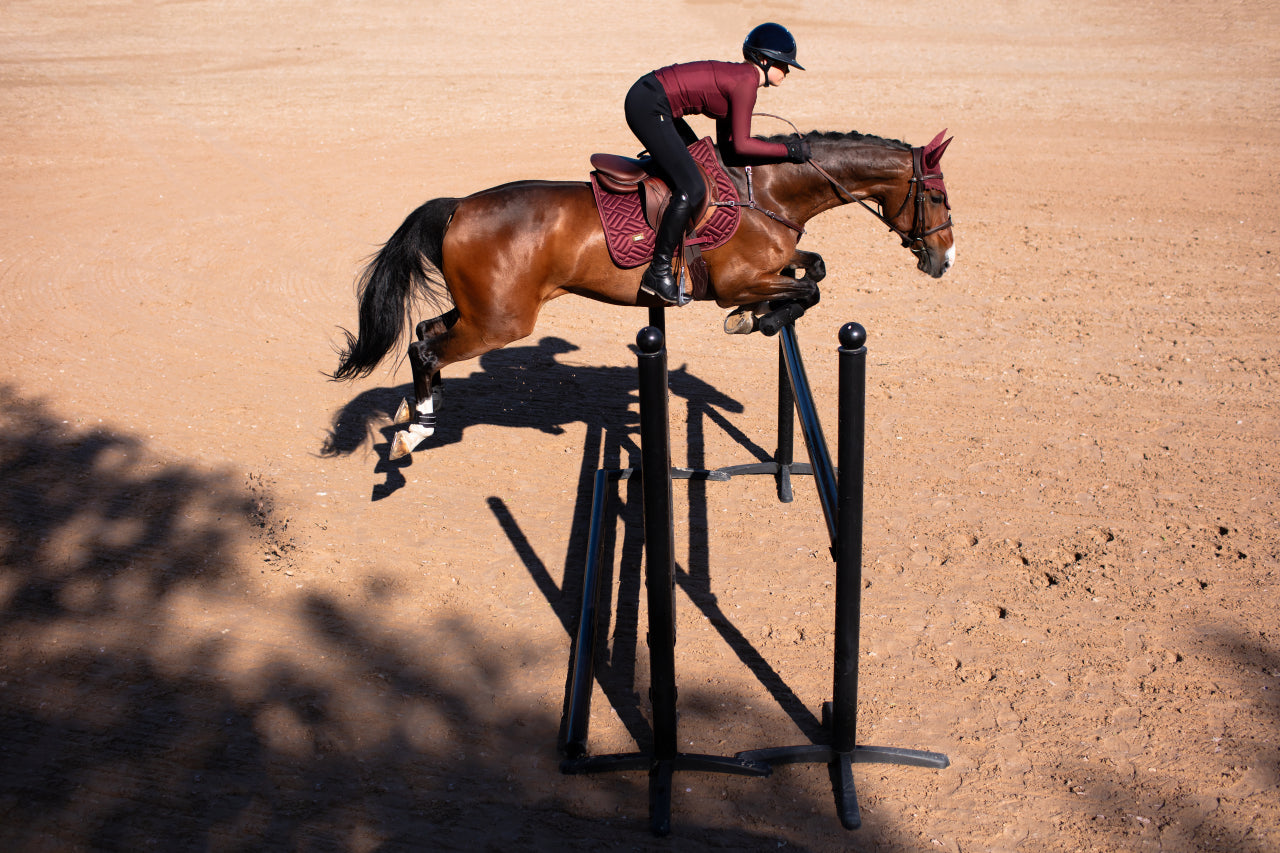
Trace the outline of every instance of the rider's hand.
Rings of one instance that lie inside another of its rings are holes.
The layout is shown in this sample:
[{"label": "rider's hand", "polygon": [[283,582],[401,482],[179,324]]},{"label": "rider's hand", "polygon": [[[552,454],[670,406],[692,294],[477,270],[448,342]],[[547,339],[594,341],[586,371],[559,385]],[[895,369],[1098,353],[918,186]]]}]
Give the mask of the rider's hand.
[{"label": "rider's hand", "polygon": [[811,151],[808,142],[799,136],[793,136],[785,142],[788,151],[787,160],[793,163],[802,163],[807,162],[810,158]]}]

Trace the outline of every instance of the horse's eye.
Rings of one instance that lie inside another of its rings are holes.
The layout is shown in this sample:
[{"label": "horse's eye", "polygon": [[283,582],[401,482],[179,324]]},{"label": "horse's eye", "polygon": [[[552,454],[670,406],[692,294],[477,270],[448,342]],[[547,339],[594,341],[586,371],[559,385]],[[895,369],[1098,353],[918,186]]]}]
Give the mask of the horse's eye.
[{"label": "horse's eye", "polygon": [[944,200],[940,194],[935,193],[930,196],[931,202],[935,204],[942,204]]}]

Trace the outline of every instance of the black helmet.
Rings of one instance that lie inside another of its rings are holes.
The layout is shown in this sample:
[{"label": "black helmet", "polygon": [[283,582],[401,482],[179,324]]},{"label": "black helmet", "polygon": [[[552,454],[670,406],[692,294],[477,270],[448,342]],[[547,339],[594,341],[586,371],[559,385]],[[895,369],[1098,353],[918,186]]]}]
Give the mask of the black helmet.
[{"label": "black helmet", "polygon": [[767,72],[769,66],[774,64],[787,65],[803,71],[805,69],[795,60],[797,47],[795,39],[786,28],[776,23],[765,23],[754,28],[749,34],[743,44],[743,55],[746,60],[760,67]]}]

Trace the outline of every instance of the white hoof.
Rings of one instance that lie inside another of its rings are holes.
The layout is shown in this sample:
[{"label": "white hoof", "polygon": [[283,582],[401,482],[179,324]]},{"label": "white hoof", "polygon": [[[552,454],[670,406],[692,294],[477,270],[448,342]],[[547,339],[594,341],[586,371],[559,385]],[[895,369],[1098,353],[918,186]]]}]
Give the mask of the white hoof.
[{"label": "white hoof", "polygon": [[749,308],[741,307],[726,316],[724,322],[724,330],[726,334],[748,334],[756,330],[756,320]]},{"label": "white hoof", "polygon": [[413,448],[406,439],[406,432],[398,432],[393,439],[389,452],[389,460],[396,460],[410,454]]},{"label": "white hoof", "polygon": [[421,426],[417,424],[412,424],[407,429],[397,432],[392,442],[389,454],[391,460],[399,459],[413,452],[422,441],[434,434],[434,429]]},{"label": "white hoof", "polygon": [[738,307],[725,318],[724,325],[725,334],[749,334],[757,330],[759,318],[769,313],[769,303],[765,301]]},{"label": "white hoof", "polygon": [[407,398],[402,398],[401,402],[394,416],[393,421],[396,425],[409,423],[413,417],[413,409]]}]

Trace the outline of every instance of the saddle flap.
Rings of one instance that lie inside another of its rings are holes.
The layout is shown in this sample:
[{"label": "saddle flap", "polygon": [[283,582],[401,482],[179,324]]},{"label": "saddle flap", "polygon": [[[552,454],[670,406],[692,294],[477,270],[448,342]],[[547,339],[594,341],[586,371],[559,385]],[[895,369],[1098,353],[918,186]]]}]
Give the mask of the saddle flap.
[{"label": "saddle flap", "polygon": [[[589,183],[593,191],[611,257],[621,268],[632,268],[650,260],[654,246],[654,224],[659,221],[670,194],[665,184],[646,170],[647,158],[638,160],[611,154],[595,154],[590,158],[593,169]],[[697,236],[685,241],[686,245],[697,245],[704,251],[716,248],[729,239],[737,229],[740,215],[737,188],[719,162],[715,149],[709,138],[703,138],[690,147],[690,153],[698,164],[708,187],[703,207],[693,215]],[[632,183],[618,184],[618,175]]]},{"label": "saddle flap", "polygon": [[[645,219],[649,227],[656,229],[670,200],[671,191],[667,183],[650,170],[651,160],[648,156],[638,159],[605,153],[595,153],[589,158],[593,167],[592,180],[604,191],[621,195],[639,194]],[[721,193],[707,163],[694,161],[703,180],[705,189],[702,203],[693,213],[691,218],[695,226],[703,223],[711,214],[713,204]]]}]

